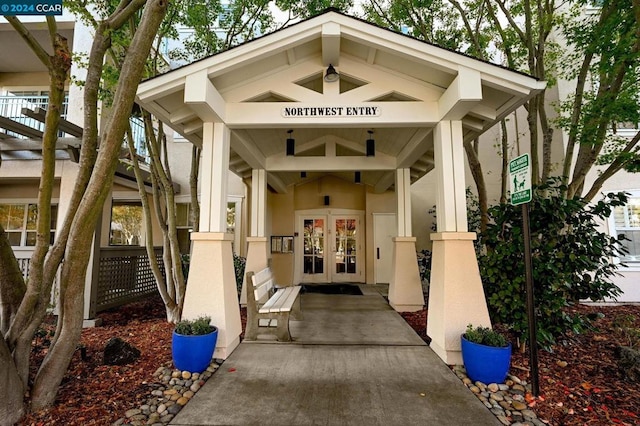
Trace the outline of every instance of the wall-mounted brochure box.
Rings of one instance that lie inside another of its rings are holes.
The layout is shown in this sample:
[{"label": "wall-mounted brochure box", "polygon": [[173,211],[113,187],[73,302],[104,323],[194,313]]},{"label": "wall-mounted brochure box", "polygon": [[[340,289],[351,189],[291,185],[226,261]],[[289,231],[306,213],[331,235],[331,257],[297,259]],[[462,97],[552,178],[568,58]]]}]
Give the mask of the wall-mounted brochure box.
[{"label": "wall-mounted brochure box", "polygon": [[294,236],[271,236],[271,253],[293,253],[293,242]]}]

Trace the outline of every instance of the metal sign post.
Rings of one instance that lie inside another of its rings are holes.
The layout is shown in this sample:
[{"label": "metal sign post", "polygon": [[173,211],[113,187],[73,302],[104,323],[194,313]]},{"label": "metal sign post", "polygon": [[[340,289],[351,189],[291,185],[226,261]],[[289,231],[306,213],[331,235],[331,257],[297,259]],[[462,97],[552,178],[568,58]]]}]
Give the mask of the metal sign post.
[{"label": "metal sign post", "polygon": [[538,361],[535,306],[532,270],[531,245],[529,218],[529,203],[532,199],[531,176],[529,154],[524,154],[509,162],[509,167],[511,190],[511,205],[522,205],[524,250],[527,305],[531,375],[532,393],[536,398],[539,394],[539,370]]}]

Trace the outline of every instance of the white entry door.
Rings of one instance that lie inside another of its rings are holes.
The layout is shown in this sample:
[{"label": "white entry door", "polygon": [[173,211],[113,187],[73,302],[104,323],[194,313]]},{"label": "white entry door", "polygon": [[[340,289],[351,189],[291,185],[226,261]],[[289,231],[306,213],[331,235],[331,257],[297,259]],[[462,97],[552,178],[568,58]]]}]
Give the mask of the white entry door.
[{"label": "white entry door", "polygon": [[374,234],[375,283],[389,283],[391,279],[391,273],[393,249],[393,238],[397,236],[396,221],[396,214],[373,214]]},{"label": "white entry door", "polygon": [[295,257],[301,272],[301,282],[313,283],[328,282],[364,282],[363,276],[364,266],[364,249],[362,245],[363,225],[363,217],[359,214],[321,214],[300,216],[299,223],[301,242],[297,251],[302,255]]}]

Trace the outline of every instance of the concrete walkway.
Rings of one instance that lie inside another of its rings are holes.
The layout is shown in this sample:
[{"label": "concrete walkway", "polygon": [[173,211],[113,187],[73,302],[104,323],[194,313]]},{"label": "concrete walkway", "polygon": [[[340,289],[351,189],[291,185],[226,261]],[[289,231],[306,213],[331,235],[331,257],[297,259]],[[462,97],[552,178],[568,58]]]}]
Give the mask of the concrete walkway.
[{"label": "concrete walkway", "polygon": [[242,342],[203,387],[173,420],[172,425],[450,425],[500,425],[498,421],[385,301],[375,290],[362,286],[363,296],[302,294],[303,321],[290,321],[294,343],[262,342]]}]

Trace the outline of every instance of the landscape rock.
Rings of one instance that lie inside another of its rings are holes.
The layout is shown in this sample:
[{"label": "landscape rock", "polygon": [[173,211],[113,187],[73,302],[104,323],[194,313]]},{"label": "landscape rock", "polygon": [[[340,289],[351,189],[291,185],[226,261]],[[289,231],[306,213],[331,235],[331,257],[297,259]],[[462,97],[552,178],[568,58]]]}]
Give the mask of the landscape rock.
[{"label": "landscape rock", "polygon": [[630,347],[620,346],[615,349],[615,355],[619,358],[618,365],[622,374],[624,375],[625,379],[631,382],[640,382],[640,352]]},{"label": "landscape rock", "polygon": [[140,356],[140,351],[132,345],[118,337],[112,337],[107,343],[104,349],[103,362],[106,365],[126,365],[135,362]]}]

